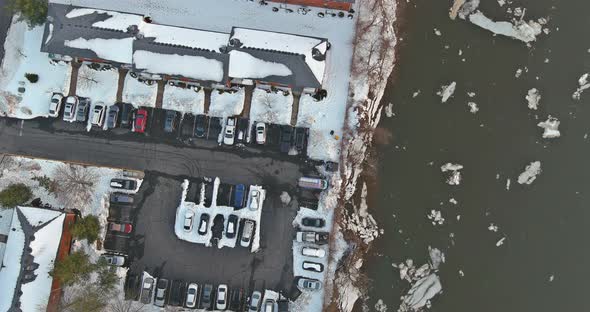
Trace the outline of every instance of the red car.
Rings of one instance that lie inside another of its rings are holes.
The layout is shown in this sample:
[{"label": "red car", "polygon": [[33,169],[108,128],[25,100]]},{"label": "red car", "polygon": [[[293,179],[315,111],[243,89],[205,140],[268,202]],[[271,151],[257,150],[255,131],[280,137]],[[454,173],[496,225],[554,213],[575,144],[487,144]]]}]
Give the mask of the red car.
[{"label": "red car", "polygon": [[125,223],[112,223],[112,222],[108,224],[108,228],[110,231],[117,232],[121,232],[127,234],[131,233],[132,231],[133,226],[131,224]]},{"label": "red car", "polygon": [[134,126],[133,128],[134,132],[143,133],[145,132],[146,125],[147,121],[148,111],[144,109],[139,109],[136,113],[135,117]]}]

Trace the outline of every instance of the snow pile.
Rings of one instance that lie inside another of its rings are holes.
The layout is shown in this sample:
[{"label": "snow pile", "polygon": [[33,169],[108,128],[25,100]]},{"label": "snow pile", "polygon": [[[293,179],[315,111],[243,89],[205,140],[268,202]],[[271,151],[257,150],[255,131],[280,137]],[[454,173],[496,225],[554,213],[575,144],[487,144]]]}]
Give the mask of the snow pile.
[{"label": "snow pile", "polygon": [[445,219],[442,216],[442,215],[441,211],[436,210],[432,210],[431,209],[430,214],[427,215],[428,219],[432,221],[432,225],[440,225],[444,224]]},{"label": "snow pile", "polygon": [[199,114],[203,114],[204,110],[204,101],[205,97],[203,89],[201,88],[196,91],[192,87],[184,88],[170,85],[166,85],[164,91],[162,101],[162,108],[177,111],[184,113],[190,113],[194,115]]},{"label": "snow pile", "polygon": [[534,161],[527,165],[524,172],[521,173],[518,178],[518,183],[521,184],[530,184],[536,179],[537,175],[541,173],[541,162],[539,161]]},{"label": "snow pile", "polygon": [[528,43],[536,40],[536,36],[542,32],[542,26],[540,23],[530,20],[528,23],[521,20],[513,22],[515,23],[504,21],[494,21],[484,15],[480,10],[475,13],[469,15],[469,21],[482,28],[490,31],[495,34],[503,35],[509,37]]},{"label": "snow pile", "polygon": [[586,73],[580,77],[578,81],[579,85],[579,86],[575,92],[573,93],[572,98],[576,100],[579,100],[583,91],[589,88],[590,88],[590,82],[588,82],[589,73]]},{"label": "snow pile", "polygon": [[230,91],[212,90],[211,95],[211,102],[209,110],[209,115],[217,117],[224,117],[233,116],[241,114],[244,105],[245,97],[245,88],[241,88],[236,91]]},{"label": "snow pile", "polygon": [[471,113],[474,114],[478,112],[479,110],[479,109],[476,103],[474,102],[468,102],[468,106]]},{"label": "snow pile", "polygon": [[462,165],[458,164],[454,164],[449,162],[441,166],[441,170],[444,174],[446,172],[450,172],[450,173],[447,178],[446,182],[450,185],[459,185],[461,181],[461,175],[460,171],[463,167]]},{"label": "snow pile", "polygon": [[93,39],[78,38],[73,40],[65,40],[64,45],[72,48],[92,50],[99,58],[125,64],[132,64],[133,60],[132,56],[128,51],[132,51],[134,38],[110,39],[95,38]]},{"label": "snow pile", "polygon": [[541,98],[541,96],[539,92],[536,88],[533,88],[528,91],[528,93],[525,97],[528,103],[528,108],[533,110],[537,110],[539,102]]},{"label": "snow pile", "polygon": [[90,98],[95,105],[98,102],[102,102],[106,105],[113,105],[116,101],[116,95],[118,87],[118,78],[119,74],[117,69],[95,70],[86,65],[82,65],[79,70],[78,75],[76,94],[78,96]]},{"label": "snow pile", "polygon": [[[4,45],[5,54],[0,72],[0,116],[6,116],[23,119],[29,119],[41,116],[48,117],[50,98],[54,92],[66,94],[69,88],[71,71],[70,65],[62,62],[56,63],[51,62],[47,53],[40,52],[40,45],[43,35],[44,27],[40,26],[29,29],[25,21],[18,21],[18,16],[14,16],[13,21],[7,35]],[[25,73],[34,73],[39,75],[39,80],[35,83],[29,82],[25,77]]]},{"label": "snow pile", "polygon": [[250,120],[258,122],[261,122],[277,124],[290,124],[293,101],[293,97],[290,91],[286,97],[282,91],[263,90],[256,87],[253,92],[250,114]]},{"label": "snow pile", "polygon": [[154,74],[166,74],[206,81],[222,82],[224,77],[223,63],[215,59],[212,59],[201,56],[170,54],[161,54],[148,51],[138,50],[133,53],[133,62],[136,68]]},{"label": "snow pile", "polygon": [[125,79],[123,92],[122,97],[123,102],[132,104],[135,107],[155,107],[156,98],[157,94],[157,84],[154,82],[153,84],[149,85],[134,78],[128,73]]},{"label": "snow pile", "polygon": [[291,196],[285,191],[283,191],[280,196],[281,201],[284,205],[288,205],[291,201]]},{"label": "snow pile", "polygon": [[359,208],[354,202],[352,203],[354,214],[347,211],[344,212],[345,218],[343,218],[342,223],[343,228],[351,231],[357,235],[365,244],[368,244],[377,238],[381,234],[383,233],[383,229],[379,229],[378,224],[371,214],[368,213],[368,206],[366,202],[366,199],[368,191],[366,183],[363,183],[360,206]]},{"label": "snow pile", "polygon": [[558,129],[560,122],[558,119],[549,115],[547,120],[542,122],[538,123],[538,127],[540,127],[544,129],[544,131],[542,137],[545,138],[556,138],[560,137],[560,132]]},{"label": "snow pile", "polygon": [[[333,114],[330,110],[335,109],[334,104],[326,99],[318,101],[309,94],[302,94],[300,99],[299,106],[298,117],[296,126],[301,127],[306,127],[310,128],[310,134],[308,140],[307,154],[311,159],[328,160],[338,162],[341,142],[340,139],[342,135],[342,125],[339,125],[339,121],[333,118]],[[335,133],[331,134],[332,130]]]},{"label": "snow pile", "polygon": [[393,266],[399,269],[400,273],[400,279],[408,281],[412,286],[406,295],[401,298],[402,302],[397,312],[407,312],[418,311],[425,307],[430,308],[431,305],[430,300],[435,296],[442,291],[442,285],[439,277],[437,273],[441,264],[445,262],[444,254],[438,249],[429,247],[430,262],[417,268],[415,267],[412,259],[408,259],[403,263]]},{"label": "snow pile", "polygon": [[449,85],[444,85],[442,86],[440,91],[437,92],[437,96],[438,94],[441,98],[441,102],[444,103],[452,96],[455,91],[456,87],[456,82],[452,81]]}]

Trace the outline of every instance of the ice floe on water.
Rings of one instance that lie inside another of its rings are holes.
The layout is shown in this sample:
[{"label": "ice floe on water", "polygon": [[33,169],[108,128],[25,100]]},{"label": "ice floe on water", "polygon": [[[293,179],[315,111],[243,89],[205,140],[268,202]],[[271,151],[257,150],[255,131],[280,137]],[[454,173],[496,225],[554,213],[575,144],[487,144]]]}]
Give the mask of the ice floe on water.
[{"label": "ice floe on water", "polygon": [[451,203],[454,205],[457,205],[458,203],[458,201],[454,198],[450,198],[449,201]]},{"label": "ice floe on water", "polygon": [[462,165],[458,164],[454,164],[449,162],[441,166],[441,170],[444,174],[446,172],[450,172],[450,173],[447,178],[446,182],[450,185],[459,185],[461,181],[461,175],[460,171],[463,167]]},{"label": "ice floe on water", "polygon": [[411,287],[407,294],[401,297],[402,301],[397,312],[403,312],[418,311],[425,307],[429,308],[431,305],[430,301],[433,297],[442,292],[442,285],[437,274],[440,265],[445,262],[445,256],[439,249],[429,247],[430,262],[423,265],[418,268],[415,267],[412,259],[408,259],[403,263],[393,266],[398,268],[400,272],[400,278],[409,282]]},{"label": "ice floe on water", "polygon": [[437,96],[438,94],[441,98],[441,102],[444,103],[452,96],[455,91],[456,87],[456,82],[452,81],[449,85],[444,85],[442,86],[440,91],[437,92]]},{"label": "ice floe on water", "polygon": [[479,110],[478,106],[477,105],[475,102],[468,102],[468,105],[470,112],[474,114],[478,112]]},{"label": "ice floe on water", "polygon": [[508,178],[506,181],[506,190],[509,190],[510,188],[511,183],[511,179]]},{"label": "ice floe on water", "polygon": [[416,98],[419,94],[420,96],[421,91],[420,89],[416,91],[412,94],[413,99],[414,98]]},{"label": "ice floe on water", "polygon": [[497,232],[498,230],[498,226],[493,223],[490,223],[489,227],[488,225],[488,230],[493,232]]},{"label": "ice floe on water", "polygon": [[393,103],[389,103],[385,108],[385,115],[390,118],[391,117],[395,116],[395,115],[393,111]]},{"label": "ice floe on water", "polygon": [[542,137],[545,138],[556,138],[560,137],[560,132],[558,129],[560,123],[558,119],[549,115],[547,120],[542,122],[538,123],[538,127],[540,127],[544,129],[544,131]]},{"label": "ice floe on water", "polygon": [[539,92],[536,88],[531,88],[533,89],[530,89],[525,97],[528,103],[528,108],[533,110],[537,110],[541,96]]},{"label": "ice floe on water", "polygon": [[441,31],[439,29],[435,28],[434,27],[434,31],[435,35],[440,36],[442,35]]},{"label": "ice floe on water", "polygon": [[494,21],[484,15],[480,10],[475,13],[469,15],[469,21],[474,24],[495,34],[509,37],[528,43],[536,40],[536,36],[542,33],[542,27],[540,23],[530,20],[528,23],[521,20],[513,22],[503,21]]},{"label": "ice floe on water", "polygon": [[579,100],[583,91],[589,88],[590,88],[590,84],[588,81],[589,74],[587,73],[583,74],[578,80],[579,88],[578,86],[577,90],[573,93],[572,98],[576,100]]},{"label": "ice floe on water", "polygon": [[501,239],[496,242],[496,246],[498,247],[504,244],[504,240],[505,242],[506,237],[502,237]]},{"label": "ice floe on water", "polygon": [[374,307],[376,312],[387,312],[387,306],[383,301],[382,299],[378,299],[378,300]]},{"label": "ice floe on water", "polygon": [[521,173],[518,178],[518,183],[521,184],[530,184],[536,179],[537,175],[541,173],[541,162],[539,161],[534,161],[527,165],[524,172]]},{"label": "ice floe on water", "polygon": [[433,208],[427,216],[433,225],[440,225],[444,224],[445,219],[442,216],[442,215],[441,211],[435,210]]}]

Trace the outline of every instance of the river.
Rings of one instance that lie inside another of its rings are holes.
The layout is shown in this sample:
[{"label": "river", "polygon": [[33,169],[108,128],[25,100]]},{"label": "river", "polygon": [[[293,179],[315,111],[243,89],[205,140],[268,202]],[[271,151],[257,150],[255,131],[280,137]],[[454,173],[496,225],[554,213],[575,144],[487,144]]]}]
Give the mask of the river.
[{"label": "river", "polygon": [[[372,310],[378,299],[382,299],[390,311],[396,311],[402,295],[409,289],[409,284],[399,279],[399,271],[391,265],[411,257],[418,266],[428,261],[428,246],[440,248],[447,257],[439,272],[444,292],[433,299],[431,311],[458,312],[483,311],[590,311],[590,304],[586,297],[590,275],[590,187],[590,137],[590,89],[577,101],[571,99],[581,75],[590,71],[590,1],[575,0],[569,1],[543,0],[514,2],[501,8],[496,1],[483,2],[479,9],[491,18],[506,19],[506,7],[527,7],[525,20],[548,17],[550,33],[540,35],[530,48],[522,42],[493,34],[463,20],[450,20],[448,13],[450,1],[411,0],[402,14],[398,63],[383,99],[384,103],[393,103],[394,117],[383,118],[379,126],[393,134],[390,143],[378,145],[378,170],[377,187],[371,190],[373,215],[385,232],[375,243],[367,263],[367,273],[372,282],[367,303]],[[448,162],[463,164],[461,185],[448,185],[439,167]],[[536,126],[550,115],[560,118],[561,138],[542,139],[543,129]],[[518,176],[531,161],[541,161],[542,172],[531,185],[517,184]],[[444,105],[436,94],[440,87],[453,81],[458,84],[454,95]],[[542,97],[537,111],[529,109],[525,97],[530,88],[538,88]],[[440,210],[445,220],[443,225],[432,225],[427,216],[431,209]],[[471,101],[477,103],[479,111],[473,115],[466,104]],[[520,78],[514,77],[518,67],[524,70]],[[491,223],[499,227],[497,233],[488,229]],[[504,237],[504,245],[496,246],[497,241]],[[512,180],[510,188],[506,189],[507,178]],[[457,201],[456,205],[449,202],[452,197]]]}]

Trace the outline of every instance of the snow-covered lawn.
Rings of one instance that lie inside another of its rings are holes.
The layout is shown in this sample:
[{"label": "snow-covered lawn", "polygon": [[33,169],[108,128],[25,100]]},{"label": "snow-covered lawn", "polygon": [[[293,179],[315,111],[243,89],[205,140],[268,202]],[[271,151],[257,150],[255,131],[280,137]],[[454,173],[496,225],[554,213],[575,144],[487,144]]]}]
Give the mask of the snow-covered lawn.
[{"label": "snow-covered lawn", "polygon": [[162,108],[178,111],[184,113],[203,114],[204,110],[204,92],[201,88],[197,93],[192,87],[188,88],[184,88],[168,85],[166,85],[164,90]]},{"label": "snow-covered lawn", "polygon": [[[44,27],[39,26],[29,29],[25,22],[15,22],[18,16],[15,16],[4,44],[5,55],[0,73],[0,114],[23,119],[29,119],[41,116],[47,118],[50,99],[54,92],[66,94],[69,88],[71,69],[70,65],[63,62],[57,63],[52,63],[47,53],[40,52],[40,47],[43,35]],[[25,77],[25,73],[33,73],[39,75],[39,82],[31,83]],[[24,86],[25,92],[20,94],[18,89]]]},{"label": "snow-covered lawn", "polygon": [[291,114],[293,101],[293,97],[291,93],[285,96],[282,91],[273,92],[255,88],[253,94],[250,113],[250,120],[255,121],[259,121],[267,123],[282,124],[290,124]]},{"label": "snow-covered lawn", "polygon": [[[217,215],[223,215],[224,219],[222,238],[218,241],[218,248],[228,247],[232,248],[236,246],[237,240],[237,228],[235,237],[231,239],[227,238],[225,232],[227,228],[229,214],[234,214],[239,218],[238,225],[243,219],[247,219],[255,221],[255,227],[254,234],[252,239],[251,252],[255,252],[259,249],[260,235],[260,224],[261,214],[266,192],[262,187],[253,185],[249,187],[250,192],[253,190],[258,190],[260,195],[259,204],[259,209],[252,211],[246,207],[237,210],[232,207],[217,205],[216,201],[220,182],[220,178],[215,178],[212,196],[211,205],[208,209],[204,204],[205,198],[205,192],[204,185],[201,185],[201,202],[197,203],[185,201],[187,192],[189,185],[189,181],[185,180],[182,185],[183,191],[180,203],[176,213],[175,230],[176,236],[180,239],[194,243],[202,244],[208,247],[211,246],[212,230],[214,224],[214,220]],[[200,219],[203,214],[209,214],[209,221],[206,234],[202,235],[198,233],[200,223]],[[184,231],[184,224],[185,216],[187,212],[193,212],[193,228],[189,231]],[[250,196],[244,193],[244,196]],[[248,198],[248,204],[251,198]]]},{"label": "snow-covered lawn", "polygon": [[86,65],[82,65],[79,70],[77,84],[76,95],[90,98],[92,103],[95,104],[101,102],[108,106],[115,104],[118,85],[118,80],[119,74],[117,69],[97,70],[92,69]]},{"label": "snow-covered lawn", "polygon": [[[311,95],[303,94],[300,99],[297,126],[310,128],[310,133],[307,152],[309,157],[313,159],[324,160],[328,160],[338,162],[340,153],[340,141],[342,137],[342,125],[338,115],[336,115],[339,109],[339,104],[330,99],[330,94],[323,100],[318,102]],[[333,135],[329,132],[334,131]],[[344,114],[344,111],[340,112]],[[340,117],[344,118],[344,115]]]},{"label": "snow-covered lawn", "polygon": [[219,90],[213,90],[211,94],[211,102],[209,110],[209,115],[216,117],[224,117],[233,116],[241,114],[244,105],[245,95],[245,88],[241,88],[236,92],[230,92],[224,91],[220,94]]},{"label": "snow-covered lawn", "polygon": [[155,82],[151,85],[141,82],[134,78],[128,73],[125,79],[124,88],[122,95],[123,102],[132,104],[135,107],[155,107],[158,86]]}]

